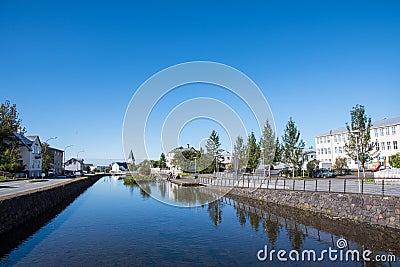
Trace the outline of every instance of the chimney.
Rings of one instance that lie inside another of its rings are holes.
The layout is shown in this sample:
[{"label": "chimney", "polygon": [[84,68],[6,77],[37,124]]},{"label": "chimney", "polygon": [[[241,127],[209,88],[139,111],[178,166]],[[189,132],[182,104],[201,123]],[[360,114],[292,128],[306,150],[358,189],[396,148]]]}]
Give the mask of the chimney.
[{"label": "chimney", "polygon": [[191,145],[187,144],[187,148],[190,148],[190,146]]}]

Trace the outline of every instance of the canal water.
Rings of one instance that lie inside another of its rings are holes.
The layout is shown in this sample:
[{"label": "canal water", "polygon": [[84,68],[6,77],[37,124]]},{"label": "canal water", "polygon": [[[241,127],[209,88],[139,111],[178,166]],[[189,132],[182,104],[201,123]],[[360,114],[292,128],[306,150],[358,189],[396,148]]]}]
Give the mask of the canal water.
[{"label": "canal water", "polygon": [[[5,240],[15,246],[1,252],[0,266],[289,266],[400,266],[399,232],[384,230],[362,225],[353,225],[346,222],[333,221],[279,207],[262,208],[260,204],[226,197],[209,204],[203,204],[191,194],[179,194],[179,188],[169,189],[172,185],[163,181],[150,183],[143,189],[137,186],[125,186],[121,180],[105,176],[59,213],[43,224],[27,237],[17,240]],[[383,256],[395,255],[396,262],[384,263],[346,260],[345,255],[341,261],[339,252],[344,253],[350,249],[362,252],[368,249]],[[330,260],[329,255],[325,254],[322,262],[308,261],[301,261],[302,253],[307,250],[316,250],[317,260],[321,255],[321,251],[330,249],[339,251],[331,257],[337,256],[337,260]],[[272,249],[286,251],[287,262],[279,260],[276,254],[264,261],[260,261],[265,255],[264,250],[270,253]],[[166,201],[161,202],[148,195],[149,191]],[[338,249],[338,241],[345,242],[345,248]],[[289,253],[296,260],[296,251],[299,255],[299,261],[290,260]],[[189,208],[178,207],[183,205],[194,206]],[[6,241],[2,240],[0,245]]]}]

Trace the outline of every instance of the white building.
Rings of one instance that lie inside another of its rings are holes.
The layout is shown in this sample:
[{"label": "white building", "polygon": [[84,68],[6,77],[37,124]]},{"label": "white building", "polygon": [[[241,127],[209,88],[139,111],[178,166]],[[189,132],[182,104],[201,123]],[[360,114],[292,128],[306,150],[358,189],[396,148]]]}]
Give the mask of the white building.
[{"label": "white building", "polygon": [[128,170],[128,166],[126,162],[114,162],[113,164],[112,162],[111,168],[111,172],[114,173],[119,173],[126,172]]},{"label": "white building", "polygon": [[21,145],[20,150],[22,163],[25,165],[25,171],[29,177],[40,177],[42,172],[42,161],[41,144],[39,136],[25,136],[21,133],[14,132],[14,136],[20,141]]},{"label": "white building", "polygon": [[197,151],[194,147],[190,147],[189,143],[188,145],[187,143],[187,147],[179,147],[174,149],[167,153],[166,158],[166,166],[171,170],[177,170],[178,168],[178,166],[174,166],[172,163],[172,161],[176,153],[181,153],[185,151],[191,151],[195,153],[197,153]]},{"label": "white building", "polygon": [[[389,156],[393,155],[400,152],[399,146],[400,140],[400,117],[385,119],[373,122],[370,133],[371,137],[371,142],[376,143],[375,149],[378,153],[377,157],[366,164],[366,169],[375,169],[379,165],[385,168],[389,165]],[[347,159],[349,168],[352,169],[357,169],[357,162],[356,162],[348,157],[345,151],[345,145],[349,138],[346,127],[341,127],[315,137],[317,159],[322,163],[333,165],[337,157],[343,157]]]},{"label": "white building", "polygon": [[84,161],[85,160],[81,159],[72,158],[65,162],[65,169],[66,171],[79,172],[82,174],[83,174],[84,166]]},{"label": "white building", "polygon": [[312,148],[305,148],[302,150],[303,164],[302,169],[305,170],[307,170],[307,166],[308,162],[312,161],[317,159],[316,150]]}]

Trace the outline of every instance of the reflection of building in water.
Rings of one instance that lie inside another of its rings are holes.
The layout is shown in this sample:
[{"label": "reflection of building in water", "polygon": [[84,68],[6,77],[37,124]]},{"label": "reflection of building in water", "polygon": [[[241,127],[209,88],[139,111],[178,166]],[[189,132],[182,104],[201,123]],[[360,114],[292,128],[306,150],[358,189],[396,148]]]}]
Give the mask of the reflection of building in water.
[{"label": "reflection of building in water", "polygon": [[168,182],[160,181],[158,184],[159,189],[162,193],[161,197],[166,201],[172,204],[175,202],[178,202],[175,204],[181,204],[189,206],[201,205],[206,204],[215,200],[219,198],[219,195],[215,192],[205,187],[188,187],[182,186]]}]

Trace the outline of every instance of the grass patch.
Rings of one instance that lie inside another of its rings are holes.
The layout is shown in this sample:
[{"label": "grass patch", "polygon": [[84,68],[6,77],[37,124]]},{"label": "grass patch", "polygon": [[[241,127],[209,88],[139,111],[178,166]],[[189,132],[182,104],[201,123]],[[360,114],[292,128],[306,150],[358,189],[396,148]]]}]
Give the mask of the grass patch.
[{"label": "grass patch", "polygon": [[156,177],[154,176],[138,176],[134,175],[136,176],[129,176],[124,178],[124,185],[136,185],[138,182],[143,181],[155,181],[156,179]]},{"label": "grass patch", "polygon": [[8,178],[4,176],[0,176],[0,181],[7,181],[8,179]]}]

